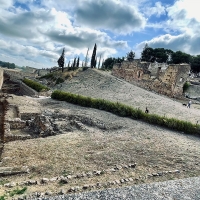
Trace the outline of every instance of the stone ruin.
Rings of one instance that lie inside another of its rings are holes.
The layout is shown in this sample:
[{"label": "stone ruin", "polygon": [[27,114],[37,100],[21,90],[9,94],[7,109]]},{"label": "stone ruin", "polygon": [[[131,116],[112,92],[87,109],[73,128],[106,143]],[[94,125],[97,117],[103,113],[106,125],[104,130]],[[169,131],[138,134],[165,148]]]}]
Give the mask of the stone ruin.
[{"label": "stone ruin", "polygon": [[136,85],[151,91],[154,91],[160,94],[166,95],[170,97],[175,97],[180,98],[183,94],[183,86],[184,84],[187,80],[189,76],[190,66],[189,64],[172,64],[168,65],[164,63],[159,63],[141,62],[137,60],[135,60],[131,62],[125,61],[119,64],[116,64],[113,66],[112,75],[125,80]]}]

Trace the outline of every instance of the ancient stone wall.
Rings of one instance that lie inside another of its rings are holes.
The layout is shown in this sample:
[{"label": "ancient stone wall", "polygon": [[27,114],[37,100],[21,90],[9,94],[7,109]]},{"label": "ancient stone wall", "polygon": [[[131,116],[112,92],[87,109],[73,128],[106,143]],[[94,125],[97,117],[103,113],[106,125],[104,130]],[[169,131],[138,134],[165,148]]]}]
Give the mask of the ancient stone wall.
[{"label": "ancient stone wall", "polygon": [[4,69],[0,68],[0,90],[1,90],[3,83],[3,78],[4,80],[3,75],[3,70]]},{"label": "ancient stone wall", "polygon": [[127,81],[135,84],[146,89],[154,91],[158,93],[166,95],[172,97],[178,97],[182,96],[183,90],[183,86],[187,79],[190,68],[190,65],[186,64],[170,65],[169,66],[165,64],[144,62],[136,61],[129,62],[127,61],[122,62],[124,63],[119,64],[115,64],[112,71],[112,75],[125,79]]}]

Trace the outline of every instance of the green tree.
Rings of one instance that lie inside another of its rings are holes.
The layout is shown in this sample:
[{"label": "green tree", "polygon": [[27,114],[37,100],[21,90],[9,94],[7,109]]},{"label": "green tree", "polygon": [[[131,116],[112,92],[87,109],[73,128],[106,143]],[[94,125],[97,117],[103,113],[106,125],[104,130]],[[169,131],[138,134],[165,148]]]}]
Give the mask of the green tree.
[{"label": "green tree", "polygon": [[57,62],[58,62],[59,67],[62,68],[62,73],[64,70],[64,59],[65,53],[65,49],[64,47],[61,55]]},{"label": "green tree", "polygon": [[154,58],[156,62],[161,63],[166,63],[168,60],[168,55],[165,49],[163,48],[155,48],[154,51]]},{"label": "green tree", "polygon": [[96,65],[96,53],[97,47],[96,43],[95,43],[92,55],[91,62],[91,68],[94,68]]},{"label": "green tree", "polygon": [[75,70],[76,64],[76,58],[74,58],[74,61],[72,66],[72,70]]},{"label": "green tree", "polygon": [[131,51],[127,53],[127,60],[129,61],[133,61],[135,56],[135,54],[131,49]]},{"label": "green tree", "polygon": [[171,56],[172,63],[177,64],[184,63],[188,63],[189,65],[190,61],[191,63],[192,57],[191,55],[180,51],[175,51],[177,52],[173,52]]},{"label": "green tree", "polygon": [[79,57],[78,57],[76,65],[76,68],[79,68]]},{"label": "green tree", "polygon": [[149,47],[147,43],[143,49],[143,50],[141,54],[141,61],[152,62],[154,62],[155,61],[155,57],[153,48]]},{"label": "green tree", "polygon": [[195,73],[199,73],[200,71],[200,55],[196,55],[198,56],[192,56],[191,63],[191,71]]},{"label": "green tree", "polygon": [[110,57],[106,59],[103,63],[103,68],[109,70],[111,70],[112,69],[114,64],[116,63],[120,63],[124,61],[124,57],[121,58],[117,57],[119,58],[114,58]]}]

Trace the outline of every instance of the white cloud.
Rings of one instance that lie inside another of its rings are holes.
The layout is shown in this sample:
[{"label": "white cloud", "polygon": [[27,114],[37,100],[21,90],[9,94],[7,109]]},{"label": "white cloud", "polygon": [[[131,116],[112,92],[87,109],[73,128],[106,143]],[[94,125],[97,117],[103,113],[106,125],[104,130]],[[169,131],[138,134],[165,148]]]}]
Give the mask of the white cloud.
[{"label": "white cloud", "polygon": [[189,34],[196,34],[197,31],[199,34],[200,23],[199,6],[199,2],[196,0],[179,0],[175,2],[175,4],[167,8],[168,15],[169,19],[166,24],[170,29],[177,30],[181,32],[186,32]]},{"label": "white cloud", "polygon": [[151,17],[149,16],[156,15],[158,17],[162,15],[165,15],[166,14],[166,10],[165,6],[163,6],[161,2],[157,2],[156,1],[155,6],[151,7],[145,7],[144,11],[146,15],[146,16]]},{"label": "white cloud", "polygon": [[8,8],[12,6],[13,4],[13,0],[0,0],[1,9],[2,8]]},{"label": "white cloud", "polygon": [[77,8],[75,12],[75,21],[76,25],[83,26],[87,26],[91,28],[101,29],[108,30],[112,32],[123,34],[131,33],[135,31],[138,31],[144,28],[146,21],[142,14],[138,12],[137,8],[131,5],[125,4],[127,3],[122,3],[122,1],[112,0],[108,1],[104,0],[97,0],[95,1],[89,0],[87,1],[82,1],[80,5],[77,6]]},{"label": "white cloud", "polygon": [[149,46],[153,48],[163,48],[170,49],[174,51],[181,51],[189,54],[194,55],[200,54],[200,46],[199,48],[200,40],[200,36],[196,35],[197,36],[191,36],[186,33],[185,34],[181,34],[177,36],[173,36],[169,34],[164,35],[157,37],[154,38],[148,41],[144,41],[136,46],[136,48],[138,52],[142,52],[142,50],[144,47],[147,42]]}]

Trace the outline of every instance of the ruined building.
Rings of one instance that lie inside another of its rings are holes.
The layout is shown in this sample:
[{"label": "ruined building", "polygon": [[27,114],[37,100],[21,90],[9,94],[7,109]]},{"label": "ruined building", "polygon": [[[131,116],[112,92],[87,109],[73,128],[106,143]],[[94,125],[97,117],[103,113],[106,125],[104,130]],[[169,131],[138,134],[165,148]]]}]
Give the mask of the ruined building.
[{"label": "ruined building", "polygon": [[146,89],[157,92],[157,93],[166,95],[170,97],[181,97],[183,94],[183,86],[189,76],[190,66],[189,64],[172,64],[168,65],[164,63],[160,63],[140,62],[139,60],[135,60],[131,62],[125,61],[119,64],[115,64],[113,67],[112,74],[113,75],[119,78],[122,78],[127,81],[135,84]]}]

